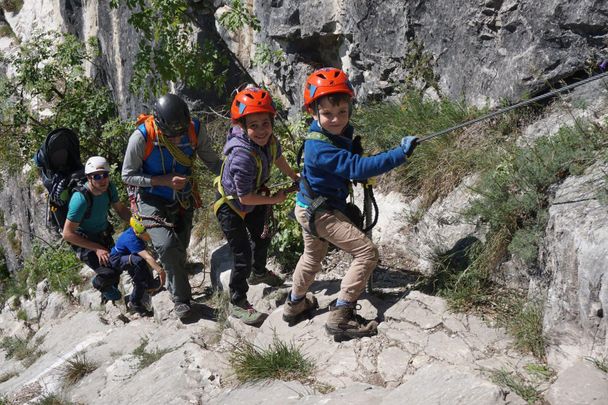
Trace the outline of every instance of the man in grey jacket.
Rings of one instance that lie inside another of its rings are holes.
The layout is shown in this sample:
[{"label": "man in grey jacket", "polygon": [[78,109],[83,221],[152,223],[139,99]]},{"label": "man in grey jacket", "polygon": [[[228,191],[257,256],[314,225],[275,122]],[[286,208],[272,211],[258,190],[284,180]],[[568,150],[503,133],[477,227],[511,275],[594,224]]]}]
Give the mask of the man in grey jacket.
[{"label": "man in grey jacket", "polygon": [[193,164],[197,154],[210,170],[219,175],[221,161],[211,147],[211,143],[204,126],[197,118],[191,118],[187,104],[178,95],[168,94],[159,98],[154,105],[153,115],[140,117],[139,125],[129,139],[122,170],[122,179],[128,185],[138,187],[137,198],[137,207],[140,214],[145,217],[154,217],[166,222],[166,226],[154,227],[148,230],[154,247],[167,274],[167,286],[175,305],[174,310],[177,318],[186,318],[191,312],[191,292],[186,265],[186,250],[189,244],[195,201],[192,179]]}]

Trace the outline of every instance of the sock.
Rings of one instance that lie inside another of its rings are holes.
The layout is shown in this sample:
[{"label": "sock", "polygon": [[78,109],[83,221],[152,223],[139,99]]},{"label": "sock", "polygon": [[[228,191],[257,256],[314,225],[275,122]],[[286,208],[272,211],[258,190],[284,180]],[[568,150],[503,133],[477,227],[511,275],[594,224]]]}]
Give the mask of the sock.
[{"label": "sock", "polygon": [[343,307],[352,308],[355,306],[356,302],[351,302],[340,299],[338,299],[337,298],[336,307]]},{"label": "sock", "polygon": [[293,291],[291,291],[290,294],[290,298],[291,302],[298,302],[304,299],[305,295],[303,296],[298,296],[294,295]]}]

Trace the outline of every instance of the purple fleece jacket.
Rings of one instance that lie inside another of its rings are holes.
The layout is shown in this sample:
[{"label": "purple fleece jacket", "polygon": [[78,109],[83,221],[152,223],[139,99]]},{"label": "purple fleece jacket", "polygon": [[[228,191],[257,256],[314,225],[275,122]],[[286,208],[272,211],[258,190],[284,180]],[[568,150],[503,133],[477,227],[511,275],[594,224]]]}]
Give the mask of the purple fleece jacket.
[{"label": "purple fleece jacket", "polygon": [[[221,180],[225,194],[240,197],[256,191],[256,180],[258,172],[255,156],[253,155],[256,151],[262,162],[262,184],[266,182],[270,176],[271,164],[271,155],[269,143],[263,147],[256,144],[247,136],[240,126],[233,126],[230,130],[227,136],[227,140],[223,150],[225,157],[225,164]],[[236,207],[246,212],[251,212],[255,206],[242,205],[236,198],[234,201]],[[277,158],[281,156],[282,150],[279,142],[277,138]]]}]

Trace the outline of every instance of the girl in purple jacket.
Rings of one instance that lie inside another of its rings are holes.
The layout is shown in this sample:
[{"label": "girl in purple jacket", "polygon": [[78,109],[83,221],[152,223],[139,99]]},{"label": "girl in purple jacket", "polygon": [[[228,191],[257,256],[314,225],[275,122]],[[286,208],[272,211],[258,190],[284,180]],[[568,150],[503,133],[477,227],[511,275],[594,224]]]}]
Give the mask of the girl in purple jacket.
[{"label": "girl in purple jacket", "polygon": [[262,188],[270,176],[272,165],[276,165],[281,172],[296,182],[300,179],[284,158],[279,141],[273,134],[273,124],[276,111],[269,93],[265,90],[257,88],[248,88],[237,93],[231,106],[231,118],[234,125],[230,130],[223,152],[225,157],[219,178],[217,200],[213,208],[234,256],[234,267],[232,271],[229,285],[230,293],[230,315],[249,325],[259,325],[265,318],[265,314],[256,311],[247,300],[248,284],[266,283],[271,286],[279,286],[284,282],[279,276],[266,269],[267,251],[270,244],[270,238],[262,238],[267,206],[283,202],[286,198],[286,193],[282,190],[272,195],[262,194]]}]

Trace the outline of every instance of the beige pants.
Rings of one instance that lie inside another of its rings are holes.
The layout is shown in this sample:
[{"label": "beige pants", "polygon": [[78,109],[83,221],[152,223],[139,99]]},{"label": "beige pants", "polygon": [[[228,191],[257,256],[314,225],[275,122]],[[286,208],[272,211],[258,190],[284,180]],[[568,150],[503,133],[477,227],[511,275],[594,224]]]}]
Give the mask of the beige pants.
[{"label": "beige pants", "polygon": [[295,210],[296,218],[303,227],[304,251],[298,262],[293,277],[293,293],[297,296],[304,296],[314,280],[316,275],[321,269],[321,263],[328,251],[328,242],[354,256],[352,262],[341,283],[341,288],[338,298],[350,302],[356,301],[364,290],[369,277],[376,267],[378,260],[378,251],[372,241],[366,237],[364,233],[351,223],[345,215],[338,211],[328,212],[317,212],[315,220],[316,231],[320,237],[314,236],[305,230],[309,227],[305,209],[296,205]]}]

